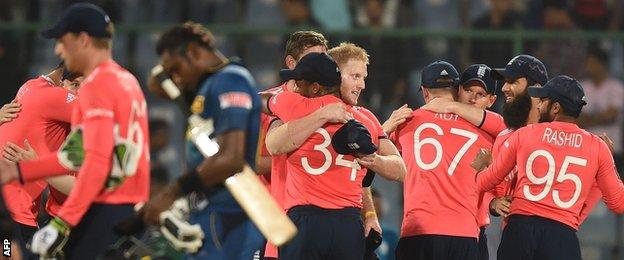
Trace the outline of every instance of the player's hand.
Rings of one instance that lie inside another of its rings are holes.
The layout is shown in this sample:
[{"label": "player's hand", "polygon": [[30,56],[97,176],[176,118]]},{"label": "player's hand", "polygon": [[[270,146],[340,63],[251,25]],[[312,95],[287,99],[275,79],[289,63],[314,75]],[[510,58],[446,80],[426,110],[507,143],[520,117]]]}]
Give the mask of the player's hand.
[{"label": "player's hand", "polygon": [[21,104],[18,103],[14,101],[11,101],[13,102],[3,105],[0,109],[0,125],[6,122],[9,122],[18,117],[18,115],[21,110]]},{"label": "player's hand", "polygon": [[455,101],[449,99],[443,98],[435,98],[431,100],[426,104],[421,107],[421,109],[422,109],[437,113],[452,113],[451,109],[452,105]]},{"label": "player's hand", "polygon": [[603,134],[599,136],[607,145],[611,153],[613,153],[614,149],[614,144],[612,140],[610,138],[606,133],[603,133]]},{"label": "player's hand", "polygon": [[15,162],[32,160],[38,158],[36,153],[27,140],[24,140],[24,149],[14,143],[8,142],[4,148],[3,155],[4,158],[10,161]]},{"label": "player's hand", "polygon": [[395,131],[397,127],[406,121],[407,119],[412,117],[412,113],[413,113],[412,109],[407,106],[407,104],[404,104],[404,105],[397,109],[393,111],[390,117],[383,123],[382,127],[385,133],[389,134]]},{"label": "player's hand", "polygon": [[495,215],[501,216],[506,218],[508,216],[510,212],[511,200],[511,196],[503,196],[505,197],[501,197],[495,198],[491,201],[489,206],[490,212],[491,214],[497,216]]},{"label": "player's hand", "polygon": [[374,171],[377,171],[376,167],[378,164],[380,159],[378,153],[374,153],[369,155],[364,155],[360,157],[356,158],[357,163],[361,166]]},{"label": "player's hand", "polygon": [[19,178],[19,175],[16,163],[6,160],[0,160],[0,184],[5,184]]},{"label": "player's hand", "polygon": [[485,169],[491,164],[492,160],[492,155],[491,150],[482,148],[477,154],[470,166],[478,172],[479,172]]},{"label": "player's hand", "polygon": [[178,213],[168,210],[160,214],[160,231],[168,241],[172,244],[175,249],[184,251],[190,253],[196,253],[201,247],[204,234],[199,224],[192,225],[182,218]]},{"label": "player's hand", "polygon": [[380,233],[381,235],[382,231],[378,218],[376,214],[371,214],[367,216],[366,216],[364,220],[364,235],[366,238],[369,234],[371,229],[373,229],[379,233]]},{"label": "player's hand", "polygon": [[333,103],[328,105],[327,105],[318,110],[319,115],[329,123],[345,123],[349,120],[354,118],[346,109],[345,105],[341,103]]},{"label": "player's hand", "polygon": [[164,191],[160,193],[145,204],[143,208],[141,209],[145,222],[152,225],[159,225],[160,221],[160,214],[165,211],[169,209],[174,202],[179,196],[180,192],[180,189],[177,183],[173,183],[166,187]]},{"label": "player's hand", "polygon": [[43,257],[54,257],[62,253],[62,250],[68,239],[71,229],[69,225],[61,219],[55,216],[47,225],[36,232],[33,236],[30,246],[30,251]]}]

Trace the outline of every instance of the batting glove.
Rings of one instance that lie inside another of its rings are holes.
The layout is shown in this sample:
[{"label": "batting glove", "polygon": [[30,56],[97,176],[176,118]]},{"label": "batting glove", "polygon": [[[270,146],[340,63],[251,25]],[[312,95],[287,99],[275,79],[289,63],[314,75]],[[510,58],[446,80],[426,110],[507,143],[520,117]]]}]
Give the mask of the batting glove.
[{"label": "batting glove", "polygon": [[48,257],[53,257],[62,254],[62,250],[68,239],[71,230],[70,226],[61,219],[57,217],[55,217],[44,227],[35,233],[32,240],[30,244],[30,248],[32,252],[38,255]]},{"label": "batting glove", "polygon": [[201,247],[204,234],[201,228],[198,224],[191,225],[187,221],[180,219],[180,215],[169,210],[162,212],[160,216],[161,232],[168,241],[178,250],[183,250],[189,253],[196,253]]}]

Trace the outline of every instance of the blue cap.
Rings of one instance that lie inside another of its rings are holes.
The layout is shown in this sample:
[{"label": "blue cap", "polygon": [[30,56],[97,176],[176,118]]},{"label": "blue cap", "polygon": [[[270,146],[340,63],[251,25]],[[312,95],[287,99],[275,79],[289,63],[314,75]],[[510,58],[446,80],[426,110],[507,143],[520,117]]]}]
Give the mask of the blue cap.
[{"label": "blue cap", "polygon": [[421,85],[427,88],[438,88],[453,87],[459,85],[459,74],[453,65],[449,63],[444,61],[438,60],[428,65],[422,70],[421,79]]},{"label": "blue cap", "polygon": [[485,88],[486,92],[490,94],[495,94],[496,88],[496,81],[492,77],[491,72],[492,74],[492,69],[488,66],[484,64],[473,64],[464,70],[460,78],[460,84],[465,85],[471,81],[477,81],[482,83]]},{"label": "blue cap", "polygon": [[282,69],[279,74],[282,80],[305,80],[311,82],[315,82],[324,87],[330,87],[339,86],[341,83],[341,77],[340,70],[336,62],[326,53],[310,53],[301,58],[301,59],[297,64],[295,68],[291,70],[287,69]]},{"label": "blue cap", "polygon": [[375,153],[377,150],[377,146],[373,142],[370,133],[366,127],[359,122],[353,119],[351,119],[335,132],[331,139],[332,146],[338,154],[349,155],[353,155],[362,154],[366,155]]},{"label": "blue cap", "polygon": [[523,54],[515,57],[510,60],[504,69],[494,69],[492,75],[494,79],[499,80],[511,79],[515,79],[523,77],[530,78],[538,83],[543,86],[548,80],[548,76],[547,71],[543,63],[538,59],[532,56]]},{"label": "blue cap", "polygon": [[40,33],[44,38],[53,39],[57,39],[69,32],[76,33],[85,32],[91,36],[102,38],[112,38],[112,31],[111,22],[109,16],[105,13],[103,9],[95,5],[87,3],[77,3],[69,6],[65,11],[61,17],[53,27],[42,31]]},{"label": "blue cap", "polygon": [[533,86],[528,88],[528,94],[533,97],[548,98],[555,102],[558,102],[565,110],[574,114],[580,114],[583,106],[587,104],[584,91],[580,83],[576,80],[568,76],[562,75],[554,78],[549,81],[543,86],[537,87]]}]

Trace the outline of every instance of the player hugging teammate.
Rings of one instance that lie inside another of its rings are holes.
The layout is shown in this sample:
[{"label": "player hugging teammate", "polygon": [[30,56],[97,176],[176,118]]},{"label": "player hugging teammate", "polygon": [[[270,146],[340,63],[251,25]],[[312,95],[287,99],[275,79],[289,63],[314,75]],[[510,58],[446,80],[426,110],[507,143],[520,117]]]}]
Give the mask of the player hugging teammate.
[{"label": "player hugging teammate", "polygon": [[[200,24],[190,22],[169,28],[158,40],[156,52],[161,58],[148,83],[151,92],[174,99],[192,117],[186,150],[188,171],[149,201],[147,107],[136,78],[112,60],[111,50],[113,27],[107,15],[96,5],[74,4],[65,11],[58,23],[41,34],[57,41],[55,52],[64,60],[64,65],[51,74],[26,82],[12,103],[0,108],[0,142],[5,148],[0,166],[0,179],[10,218],[19,224],[13,236],[24,249],[29,241],[31,251],[43,257],[63,257],[71,259],[95,259],[120,237],[110,227],[134,215],[134,205],[147,202],[137,215],[147,224],[163,227],[176,247],[192,249],[186,259],[371,259],[384,234],[374,209],[370,188],[375,175],[404,184],[404,209],[401,238],[396,249],[396,259],[489,259],[485,232],[490,216],[504,216],[503,238],[497,252],[498,259],[580,259],[580,248],[576,232],[600,197],[613,212],[624,213],[624,186],[616,173],[608,137],[592,135],[576,125],[585,103],[584,89],[575,79],[561,75],[550,78],[542,61],[529,55],[516,56],[502,69],[492,69],[485,64],[473,64],[460,73],[446,61],[435,61],[422,70],[420,90],[427,104],[417,110],[400,106],[383,125],[368,109],[357,105],[368,74],[369,56],[364,48],[344,42],[331,49],[323,35],[312,31],[296,31],[287,40],[280,86],[258,94],[251,73],[240,63],[223,55],[217,48],[214,36]],[[279,230],[262,230],[270,220],[259,220],[244,204],[259,202],[275,202],[274,213],[298,231],[281,240],[270,240]],[[252,169],[263,176],[272,196],[240,199],[229,187]],[[31,205],[48,185],[52,193],[47,207],[53,218],[39,230]],[[209,203],[172,217],[178,210],[187,206],[190,193],[206,197]],[[497,80],[505,96],[502,116],[488,110],[496,99]],[[85,76],[79,89],[61,89],[62,79],[73,80],[76,75]],[[38,122],[53,123],[49,131],[28,127]],[[61,77],[65,68],[74,77]]]}]

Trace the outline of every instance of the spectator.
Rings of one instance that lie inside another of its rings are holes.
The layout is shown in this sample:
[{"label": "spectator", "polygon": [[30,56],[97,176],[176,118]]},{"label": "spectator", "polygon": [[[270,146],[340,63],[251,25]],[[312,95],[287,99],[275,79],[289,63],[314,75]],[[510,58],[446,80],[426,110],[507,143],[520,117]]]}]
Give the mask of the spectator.
[{"label": "spectator", "polygon": [[309,6],[309,0],[281,0],[281,7],[285,17],[288,24],[292,26],[315,26],[316,24],[313,20],[311,16],[311,12]]},{"label": "spectator", "polygon": [[394,252],[399,240],[399,235],[397,231],[385,225],[382,221],[384,210],[384,201],[380,193],[373,187],[371,191],[372,193],[373,201],[378,218],[381,223],[382,231],[382,244],[377,248],[376,252],[380,260],[394,260],[395,256]]},{"label": "spectator", "polygon": [[575,0],[574,3],[573,14],[574,20],[577,26],[583,29],[594,30],[604,30],[608,28],[612,20],[614,20],[612,14],[609,10],[608,0]]},{"label": "spectator", "polygon": [[349,5],[348,0],[310,0],[310,8],[315,21],[317,21],[322,28],[331,30],[340,29],[344,30],[346,29],[350,29],[352,25],[351,13],[349,9]]},{"label": "spectator", "polygon": [[[405,100],[400,100],[407,88],[405,78],[411,66],[408,64],[411,59],[405,53],[407,41],[403,39],[390,37],[384,37],[377,35],[368,35],[352,38],[355,44],[365,49],[371,58],[368,70],[369,74],[366,80],[366,89],[362,94],[360,101],[361,105],[367,106],[370,109],[380,118],[384,118],[384,107],[394,108],[403,105]],[[365,0],[356,8],[364,10],[365,19],[358,19],[358,27],[378,30],[390,27],[393,23],[386,18],[388,14],[386,8],[395,4],[392,0],[388,1],[380,0]],[[399,90],[402,92],[395,92]]]},{"label": "spectator", "polygon": [[[489,39],[485,40],[472,40],[470,50],[470,60],[469,64],[482,63],[494,68],[499,67],[503,67],[508,58],[513,56],[513,44],[511,40],[502,40]],[[520,24],[519,16],[516,12],[512,10],[512,0],[490,0],[491,9],[482,15],[473,22],[472,27],[476,29],[484,29],[495,30],[512,29]]]},{"label": "spectator", "polygon": [[[534,54],[537,57],[545,61],[547,67],[550,75],[568,75],[574,78],[581,78],[584,74],[584,70],[582,66],[578,66],[584,61],[586,55],[585,52],[587,44],[584,40],[565,38],[558,38],[550,40],[543,40]],[[543,18],[545,30],[554,32],[561,31],[574,31],[576,27],[568,10],[568,6],[566,0],[553,0],[549,1],[545,1],[544,6]]]},{"label": "spectator", "polygon": [[[580,82],[584,88],[588,104],[584,108],[578,123],[584,128],[589,131],[599,135],[606,133],[614,141],[614,152],[617,159],[621,160],[623,153],[623,116],[622,112],[624,107],[624,86],[621,81],[609,75],[609,54],[600,48],[594,47],[589,50],[585,63],[585,67],[588,78]],[[622,168],[621,161],[619,167]]]}]

